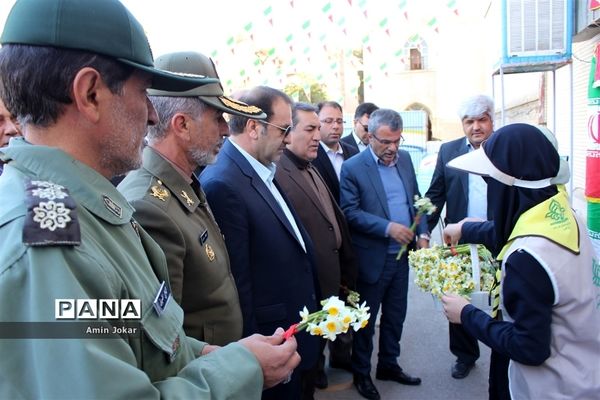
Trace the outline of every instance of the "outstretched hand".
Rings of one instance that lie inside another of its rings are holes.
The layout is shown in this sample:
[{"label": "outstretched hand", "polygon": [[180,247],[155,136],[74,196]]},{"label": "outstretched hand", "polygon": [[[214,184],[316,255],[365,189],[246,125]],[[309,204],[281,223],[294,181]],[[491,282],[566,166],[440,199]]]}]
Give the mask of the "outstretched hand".
[{"label": "outstretched hand", "polygon": [[466,222],[484,222],[484,220],[478,218],[472,217],[467,217],[457,223],[448,224],[443,231],[443,240],[445,244],[452,246],[456,246],[461,238],[462,234],[462,225]]}]

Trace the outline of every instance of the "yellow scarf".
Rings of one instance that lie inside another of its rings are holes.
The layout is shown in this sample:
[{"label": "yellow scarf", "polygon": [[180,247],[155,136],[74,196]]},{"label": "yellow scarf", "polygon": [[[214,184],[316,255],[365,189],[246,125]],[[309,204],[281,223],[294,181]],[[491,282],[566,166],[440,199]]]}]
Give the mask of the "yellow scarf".
[{"label": "yellow scarf", "polygon": [[567,195],[560,190],[556,195],[524,212],[519,218],[505,245],[497,258],[502,260],[506,252],[516,238],[527,236],[537,236],[544,237],[574,253],[579,255],[579,230],[573,213],[570,206]]},{"label": "yellow scarf", "polygon": [[[579,255],[579,231],[576,220],[570,206],[566,192],[561,190],[554,196],[524,212],[519,218],[512,231],[507,242],[496,259],[502,260],[515,239],[520,237],[531,236],[543,237],[572,252]],[[495,277],[495,282],[492,288],[492,317],[496,316],[500,301],[500,284],[501,272],[498,270]]]}]

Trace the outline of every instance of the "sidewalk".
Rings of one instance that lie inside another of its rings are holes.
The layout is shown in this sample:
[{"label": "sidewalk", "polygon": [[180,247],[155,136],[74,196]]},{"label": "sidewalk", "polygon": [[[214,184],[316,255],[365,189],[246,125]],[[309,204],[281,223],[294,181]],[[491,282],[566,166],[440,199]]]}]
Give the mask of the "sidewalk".
[{"label": "sidewalk", "polygon": [[[438,400],[447,399],[474,400],[487,399],[489,363],[490,352],[488,347],[480,343],[481,356],[476,365],[467,378],[460,380],[453,379],[450,374],[451,367],[454,362],[454,357],[448,349],[448,323],[442,312],[435,309],[431,295],[421,292],[413,283],[413,275],[411,272],[408,299],[408,310],[401,342],[401,355],[398,363],[408,374],[422,378],[421,386],[407,386],[392,382],[375,380],[375,375],[378,328],[376,329],[375,348],[372,361],[373,369],[372,373],[373,381],[380,393],[382,399],[397,400]],[[329,380],[329,388],[316,391],[315,400],[363,400],[352,384],[352,377],[350,373],[335,369],[327,369]]]}]

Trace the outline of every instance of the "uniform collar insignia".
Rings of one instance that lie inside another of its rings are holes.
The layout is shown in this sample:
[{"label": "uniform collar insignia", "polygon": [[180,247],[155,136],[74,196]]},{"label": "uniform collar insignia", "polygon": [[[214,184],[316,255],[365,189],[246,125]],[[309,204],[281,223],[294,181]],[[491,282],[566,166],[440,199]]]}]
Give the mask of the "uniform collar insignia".
[{"label": "uniform collar insignia", "polygon": [[119,218],[122,218],[123,214],[123,209],[114,201],[109,197],[108,196],[103,194],[102,197],[105,207],[113,214]]},{"label": "uniform collar insignia", "polygon": [[181,190],[181,195],[184,199],[186,202],[188,206],[190,206],[194,205],[194,200],[191,199],[185,190]]}]

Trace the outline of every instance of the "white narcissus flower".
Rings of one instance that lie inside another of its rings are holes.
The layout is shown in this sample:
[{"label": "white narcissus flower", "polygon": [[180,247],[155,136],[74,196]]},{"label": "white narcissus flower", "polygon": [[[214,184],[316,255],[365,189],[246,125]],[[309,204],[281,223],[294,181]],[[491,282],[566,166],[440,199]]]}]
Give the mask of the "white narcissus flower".
[{"label": "white narcissus flower", "polygon": [[299,312],[300,318],[301,316],[301,322],[299,323],[306,323],[310,314],[306,306],[304,306],[303,310]]},{"label": "white narcissus flower", "polygon": [[307,328],[308,332],[312,335],[318,336],[322,336],[324,332],[323,331],[322,327],[318,324],[313,323],[309,323]]},{"label": "white narcissus flower", "polygon": [[328,315],[335,317],[337,317],[341,312],[346,307],[344,302],[340,300],[337,296],[331,296],[331,297],[327,299],[323,305],[323,310],[327,312]]},{"label": "white narcissus flower", "polygon": [[340,320],[342,324],[342,332],[345,333],[347,332],[350,325],[355,319],[355,317],[351,310],[347,308],[345,308],[340,315]]},{"label": "white narcissus flower", "polygon": [[[470,250],[468,246],[460,245],[455,248],[454,255],[446,248],[438,246],[409,252],[409,263],[415,274],[415,282],[420,289],[431,293],[435,296],[440,297],[445,293],[455,293],[466,296],[474,290],[475,286],[472,277]],[[495,269],[494,261],[489,252],[482,246],[478,251],[480,260],[481,278],[480,283],[481,291],[489,291],[493,282]]]},{"label": "white narcissus flower", "polygon": [[323,335],[327,340],[335,341],[337,334],[341,333],[342,325],[340,320],[336,318],[328,318],[322,322],[322,327],[324,331]]},{"label": "white narcissus flower", "polygon": [[365,327],[370,316],[369,308],[364,301],[361,306],[357,306],[360,297],[357,292],[350,292],[354,302],[348,306],[336,296],[331,297],[321,301],[322,309],[311,314],[306,306],[299,313],[301,320],[300,322],[291,326],[285,333],[284,337],[289,337],[300,331],[305,330],[312,335],[322,336],[327,339],[334,341],[338,334],[347,332],[351,325],[356,330]]}]

